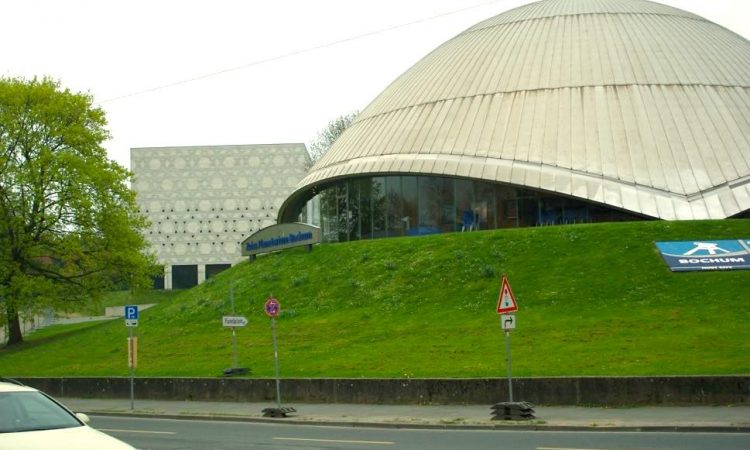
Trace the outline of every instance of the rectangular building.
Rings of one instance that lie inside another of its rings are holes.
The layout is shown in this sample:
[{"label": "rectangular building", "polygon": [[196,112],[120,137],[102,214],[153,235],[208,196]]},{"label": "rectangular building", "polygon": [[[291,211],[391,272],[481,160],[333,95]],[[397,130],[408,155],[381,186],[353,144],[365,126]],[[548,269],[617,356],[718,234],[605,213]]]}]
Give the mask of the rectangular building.
[{"label": "rectangular building", "polygon": [[276,223],[278,209],[306,173],[311,160],[303,143],[288,144],[135,148],[131,149],[131,170],[134,174],[133,185],[141,211],[152,222],[146,236],[160,264],[164,265],[164,289],[185,289],[200,283],[241,260],[240,244],[248,236],[260,229]]}]

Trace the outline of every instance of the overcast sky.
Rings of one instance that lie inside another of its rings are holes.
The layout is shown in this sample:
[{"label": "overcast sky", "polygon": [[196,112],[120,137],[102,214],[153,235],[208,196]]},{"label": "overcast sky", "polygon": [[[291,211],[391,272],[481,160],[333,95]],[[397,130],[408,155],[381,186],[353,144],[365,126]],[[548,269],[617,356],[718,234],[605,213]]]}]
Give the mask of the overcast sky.
[{"label": "overcast sky", "polygon": [[[311,142],[332,118],[363,108],[394,79],[430,51],[475,23],[531,1],[515,0],[157,0],[0,0],[2,53],[0,59],[0,75],[8,77],[51,76],[72,90],[89,92],[106,111],[112,138],[105,145],[111,158],[129,168],[129,148],[140,147]],[[664,0],[660,2],[698,14],[750,39],[750,0]]]}]

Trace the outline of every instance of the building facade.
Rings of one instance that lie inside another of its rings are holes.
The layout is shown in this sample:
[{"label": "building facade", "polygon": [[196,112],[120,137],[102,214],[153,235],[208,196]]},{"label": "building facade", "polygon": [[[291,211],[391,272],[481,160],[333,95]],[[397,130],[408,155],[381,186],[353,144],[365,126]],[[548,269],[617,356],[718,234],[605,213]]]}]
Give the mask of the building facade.
[{"label": "building facade", "polygon": [[278,208],[304,176],[310,160],[304,144],[274,144],[266,145],[205,146],[145,148],[131,148],[131,170],[134,174],[133,188],[136,192],[138,204],[151,223],[146,236],[160,264],[164,264],[163,288],[168,289],[188,288],[200,283],[241,260],[240,243],[252,233],[276,222]]},{"label": "building facade", "polygon": [[434,50],[399,77],[369,104],[304,178],[279,210],[279,221],[293,221],[311,197],[320,199],[321,226],[327,239],[336,240],[514,226],[529,226],[586,221],[648,219],[682,220],[748,217],[750,210],[750,43],[739,35],[691,13],[645,0],[544,0],[511,10],[475,25]]}]

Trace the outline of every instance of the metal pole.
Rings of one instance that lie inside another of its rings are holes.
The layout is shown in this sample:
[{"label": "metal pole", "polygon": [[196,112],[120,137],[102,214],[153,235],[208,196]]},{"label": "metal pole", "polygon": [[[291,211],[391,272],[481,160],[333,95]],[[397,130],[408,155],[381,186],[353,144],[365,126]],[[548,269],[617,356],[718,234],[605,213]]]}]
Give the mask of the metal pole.
[{"label": "metal pole", "polygon": [[128,327],[129,333],[129,343],[128,341],[129,349],[130,382],[130,409],[133,410],[134,408],[134,368],[135,348],[133,340],[133,327]]},{"label": "metal pole", "polygon": [[238,361],[237,344],[236,331],[234,327],[232,327],[232,334],[233,356],[233,368],[237,368],[238,366]]},{"label": "metal pole", "polygon": [[272,318],[272,333],[274,349],[275,372],[276,378],[277,406],[280,410],[281,406],[280,381],[280,377],[278,355],[278,349],[276,335],[276,325],[275,318]]},{"label": "metal pole", "polygon": [[[233,357],[233,368],[238,368],[238,357],[237,344],[236,331],[235,327],[232,327],[232,335]],[[233,283],[230,287],[230,299],[232,315],[233,316],[235,315],[234,294]]]},{"label": "metal pole", "polygon": [[509,400],[512,404],[513,400],[512,377],[512,372],[511,365],[512,367],[511,355],[511,351],[510,332],[506,330],[505,332],[506,340],[506,360],[508,380]]}]

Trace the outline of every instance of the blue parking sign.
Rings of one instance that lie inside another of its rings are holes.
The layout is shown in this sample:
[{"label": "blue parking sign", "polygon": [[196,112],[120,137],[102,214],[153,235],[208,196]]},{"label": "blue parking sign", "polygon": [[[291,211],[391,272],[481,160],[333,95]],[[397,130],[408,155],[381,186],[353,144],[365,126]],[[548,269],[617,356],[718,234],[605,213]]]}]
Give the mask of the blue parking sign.
[{"label": "blue parking sign", "polygon": [[138,305],[127,305],[123,308],[125,308],[125,319],[128,320],[138,320],[139,316],[138,311]]}]

